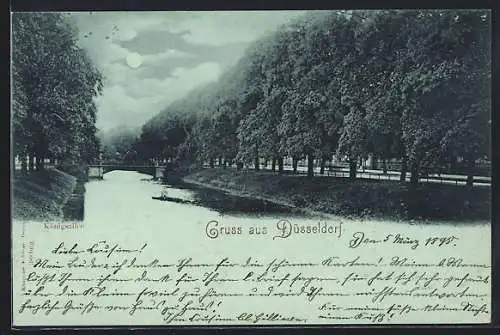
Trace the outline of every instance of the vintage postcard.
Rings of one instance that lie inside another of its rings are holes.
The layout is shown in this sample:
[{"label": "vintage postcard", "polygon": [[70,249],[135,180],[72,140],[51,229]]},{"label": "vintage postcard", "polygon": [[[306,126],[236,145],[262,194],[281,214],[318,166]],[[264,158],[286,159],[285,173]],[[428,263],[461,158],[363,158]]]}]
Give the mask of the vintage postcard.
[{"label": "vintage postcard", "polygon": [[277,11],[12,13],[12,83],[11,127],[13,326],[142,326],[161,325],[216,326],[297,325],[483,324],[491,321],[490,129],[491,125],[491,12],[487,10],[335,10],[327,11]]}]

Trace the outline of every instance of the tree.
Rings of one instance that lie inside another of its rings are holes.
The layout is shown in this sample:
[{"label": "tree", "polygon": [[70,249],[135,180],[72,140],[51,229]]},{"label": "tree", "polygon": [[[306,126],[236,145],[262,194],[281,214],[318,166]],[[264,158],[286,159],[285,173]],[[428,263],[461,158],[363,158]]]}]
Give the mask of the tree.
[{"label": "tree", "polygon": [[346,19],[339,14],[328,12],[309,16],[291,26],[288,51],[289,61],[292,65],[286,90],[286,99],[283,104],[283,112],[282,121],[279,128],[282,138],[281,145],[284,151],[294,159],[294,172],[296,172],[296,160],[306,155],[308,162],[308,176],[312,177],[314,173],[314,158],[321,158],[321,173],[324,172],[325,161],[330,157],[337,143],[341,119],[335,110],[338,105],[337,93],[338,83],[336,76],[337,62],[341,52],[342,31],[341,26]]},{"label": "tree", "polygon": [[489,32],[491,28],[490,18],[488,12],[478,11],[455,13],[450,19],[457,49],[462,50],[460,60],[454,63],[454,70],[446,88],[449,88],[451,97],[457,103],[450,105],[449,101],[446,106],[454,108],[449,117],[449,126],[440,142],[441,154],[463,157],[467,165],[467,185],[472,187],[475,168],[474,164],[477,158],[489,157],[491,108],[490,104],[491,64],[490,36]]},{"label": "tree", "polygon": [[[54,13],[15,13],[12,17],[13,78],[15,90],[13,99],[16,103],[14,136],[18,153],[24,157],[29,156],[31,171],[36,157],[37,169],[43,169],[44,158],[66,159],[74,162],[88,156],[91,151],[88,146],[92,147],[95,143],[95,116],[96,110],[92,99],[102,91],[102,79],[100,73],[93,64],[84,50],[78,46],[76,29],[70,20],[62,14]],[[18,108],[22,104],[24,108]]]},{"label": "tree", "polygon": [[367,130],[365,117],[366,113],[365,107],[363,103],[369,97],[368,83],[370,82],[371,74],[367,69],[366,60],[366,55],[361,52],[359,46],[355,43],[363,33],[363,27],[375,13],[371,14],[359,15],[351,17],[346,24],[343,39],[350,49],[345,50],[344,57],[341,64],[343,69],[341,74],[340,95],[340,104],[345,115],[343,124],[337,149],[337,154],[347,156],[349,163],[349,173],[350,179],[356,179],[358,159],[367,152]]},{"label": "tree", "polygon": [[401,118],[405,102],[397,93],[401,84],[398,80],[399,70],[398,65],[404,55],[407,42],[406,32],[408,23],[416,15],[416,11],[398,10],[380,11],[366,19],[360,26],[356,44],[360,55],[366,64],[364,78],[366,93],[363,105],[366,112],[365,119],[368,151],[371,152],[373,161],[378,157],[383,159],[385,172],[387,168],[385,163],[387,159],[400,157],[402,162],[401,167],[401,180],[406,181],[406,163],[407,159],[402,141]]},{"label": "tree", "polygon": [[138,145],[139,139],[139,133],[138,129],[134,129],[123,127],[117,127],[104,132],[99,133],[100,144],[103,152],[103,161],[112,164],[123,164],[140,163],[140,156],[139,158],[140,149]]},{"label": "tree", "polygon": [[[422,162],[426,162],[427,169],[436,170],[443,152],[450,152],[446,145],[451,143],[450,139],[456,137],[451,134],[462,128],[457,125],[469,118],[463,116],[474,114],[481,110],[483,117],[476,118],[477,122],[466,122],[466,128],[477,129],[468,134],[474,134],[487,129],[488,109],[483,102],[488,94],[478,92],[487,92],[488,72],[488,22],[480,11],[427,11],[418,13],[415,20],[408,27],[408,43],[401,73],[401,96],[408,102],[402,116],[403,141],[412,172],[412,184],[417,184]],[[485,143],[484,136],[467,136],[469,144],[464,148],[483,147],[479,142]],[[466,149],[463,154],[473,153],[468,160],[473,161],[486,150]],[[472,21],[479,26],[474,27]],[[460,131],[464,136],[467,132]]]},{"label": "tree", "polygon": [[289,73],[292,67],[288,59],[288,46],[290,42],[290,35],[286,32],[278,32],[261,44],[255,54],[250,54],[250,68],[247,73],[252,77],[247,81],[248,89],[243,101],[242,120],[238,129],[240,142],[239,157],[247,161],[252,158],[257,169],[260,157],[272,160],[273,171],[277,161],[279,174],[283,172],[284,165],[283,156],[285,152],[280,145],[281,137],[278,129],[282,119],[282,105],[286,98],[286,88],[289,83]]}]

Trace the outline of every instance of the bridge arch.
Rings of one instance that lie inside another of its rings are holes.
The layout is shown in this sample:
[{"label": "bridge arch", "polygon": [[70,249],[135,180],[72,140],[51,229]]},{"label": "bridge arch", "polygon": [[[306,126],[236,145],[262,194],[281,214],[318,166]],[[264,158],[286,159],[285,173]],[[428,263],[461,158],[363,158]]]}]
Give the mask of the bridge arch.
[{"label": "bridge arch", "polygon": [[146,174],[151,175],[154,179],[163,178],[166,167],[165,166],[143,165],[130,165],[108,164],[95,164],[88,166],[88,175],[89,179],[103,179],[105,173],[117,170],[131,171],[135,171]]}]

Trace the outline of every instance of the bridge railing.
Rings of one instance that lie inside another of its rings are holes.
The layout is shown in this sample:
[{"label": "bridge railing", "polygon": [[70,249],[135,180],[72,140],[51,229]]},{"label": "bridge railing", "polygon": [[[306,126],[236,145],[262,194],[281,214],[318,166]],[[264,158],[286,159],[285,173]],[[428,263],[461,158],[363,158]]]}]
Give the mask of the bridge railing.
[{"label": "bridge railing", "polygon": [[[145,165],[135,165],[113,164],[92,164],[88,166],[89,177],[94,178],[103,178],[104,173],[110,172],[116,170],[135,171],[153,176],[155,178],[160,178],[164,176],[165,166]],[[98,171],[91,171],[96,170]]]}]

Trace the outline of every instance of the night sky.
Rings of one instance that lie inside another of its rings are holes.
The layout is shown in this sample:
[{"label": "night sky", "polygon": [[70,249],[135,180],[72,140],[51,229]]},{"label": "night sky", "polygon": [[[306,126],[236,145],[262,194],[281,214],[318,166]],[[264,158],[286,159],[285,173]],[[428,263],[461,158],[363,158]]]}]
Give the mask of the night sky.
[{"label": "night sky", "polygon": [[104,94],[96,99],[99,110],[97,125],[99,129],[105,131],[119,126],[140,127],[143,123],[166,107],[171,102],[184,96],[194,87],[217,80],[221,73],[234,64],[243,54],[246,47],[255,40],[304,13],[303,11],[247,11],[243,12],[118,12],[72,13],[80,32],[79,40],[105,76]]}]

